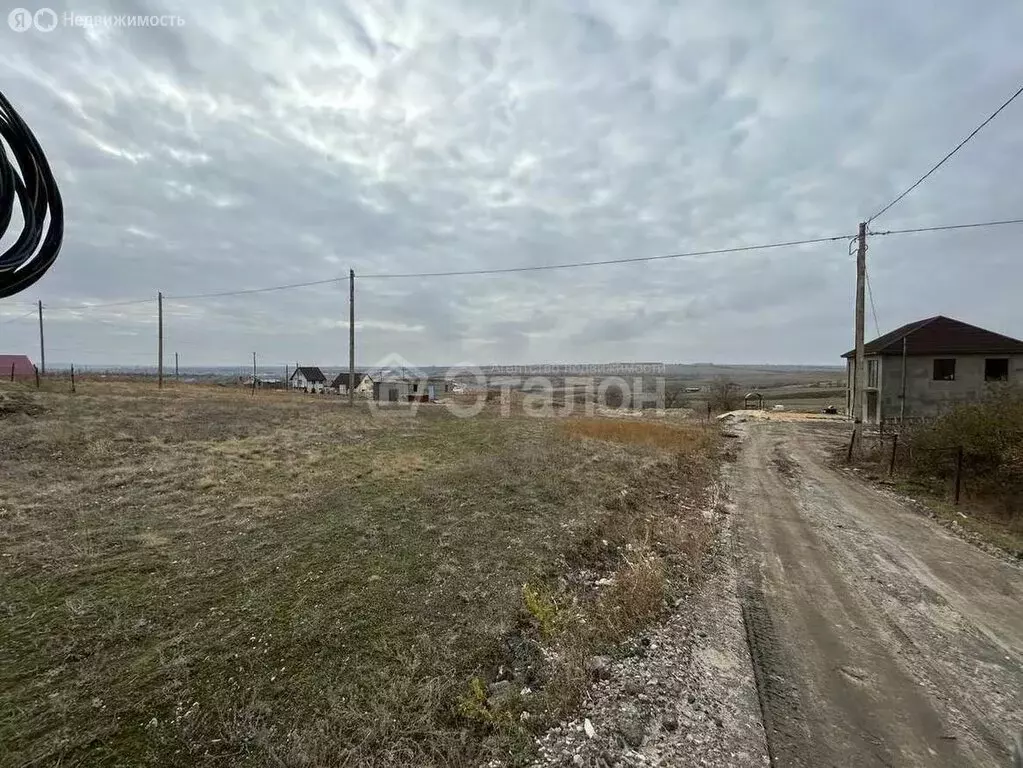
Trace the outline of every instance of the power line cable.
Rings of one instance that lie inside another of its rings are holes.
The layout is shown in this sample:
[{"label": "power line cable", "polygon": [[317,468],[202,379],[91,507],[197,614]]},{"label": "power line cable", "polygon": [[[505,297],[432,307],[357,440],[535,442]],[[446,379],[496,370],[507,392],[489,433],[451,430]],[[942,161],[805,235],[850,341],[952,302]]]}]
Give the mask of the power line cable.
[{"label": "power line cable", "polygon": [[[501,274],[576,268],[642,262],[755,251],[839,241],[849,238],[855,243],[855,236],[837,235],[823,237],[746,246],[675,253],[671,254],[543,265],[472,270],[443,271],[439,272],[356,274],[357,279],[376,279]],[[180,295],[165,295],[163,299],[178,301],[238,296],[334,284],[346,281],[347,276],[327,279],[255,288]],[[868,235],[890,235],[1019,224],[1023,224],[1023,219],[1009,219],[983,222],[869,232]],[[104,303],[85,303],[78,305],[44,305],[46,309],[57,311],[70,311],[120,307],[155,303],[156,298],[146,298]]]},{"label": "power line cable", "polygon": [[157,302],[155,298],[147,298],[105,303],[85,303],[78,305],[67,305],[63,306],[59,305],[54,306],[44,305],[44,309],[56,311],[74,311],[127,306],[138,305]]},{"label": "power line cable", "polygon": [[864,272],[866,288],[875,327],[875,332],[878,337],[881,335],[877,314],[869,278],[869,273],[866,269]]},{"label": "power line cable", "polygon": [[949,225],[878,231],[872,231],[867,234],[871,235],[880,235],[878,236],[918,233],[940,231],[988,227],[1008,225],[1023,224],[1023,219],[1011,219],[1007,220],[999,220],[983,222]]},{"label": "power line cable", "polygon": [[[423,273],[405,273],[356,275],[357,279],[367,279],[474,275],[479,274],[495,274],[549,270],[663,260],[699,256],[744,252],[829,242],[845,239],[849,235],[839,235],[800,240],[662,255],[544,265],[489,269]],[[334,284],[346,281],[348,276],[328,279],[255,288],[180,295],[164,295],[165,301],[178,301],[228,297]],[[112,303],[84,305],[82,309],[122,306],[152,302],[154,298]],[[56,307],[56,309],[74,309],[77,307]]]},{"label": "power line cable", "polygon": [[266,287],[209,293],[173,296],[165,295],[164,300],[188,300],[195,299],[216,298],[276,291],[338,283],[347,280],[348,276],[330,279]]},{"label": "power line cable", "polygon": [[[103,351],[78,348],[78,347],[73,348],[55,347],[47,346],[47,352],[68,353],[72,353],[80,355],[104,355],[111,354],[110,350]],[[144,352],[138,351],[124,351],[118,350],[115,354],[120,355],[156,358],[151,351]]]},{"label": "power line cable", "polygon": [[904,198],[924,181],[956,153],[1023,92],[1023,85],[1018,90],[979,125],[966,137],[929,170],[908,188],[868,219],[868,223],[882,215]]},{"label": "power line cable", "polygon": [[841,235],[791,241],[717,249],[683,252],[664,255],[635,257],[544,265],[488,269],[413,273],[369,274],[355,275],[359,279],[412,278],[499,274],[552,270],[655,261],[699,256],[714,255],[754,251],[846,240],[850,235]]},{"label": "power line cable", "polygon": [[[868,231],[868,236],[881,236],[967,229],[1009,225],[1023,224],[1023,219],[1010,219],[1006,220],[996,220],[961,224],[888,230],[880,231]],[[880,335],[878,319],[869,280],[869,273],[865,273],[867,291],[870,301],[876,332]],[[850,243],[850,254],[852,245]]]},{"label": "power line cable", "polygon": [[[0,92],[0,239],[5,235],[13,217],[15,201],[20,204],[23,222],[20,236],[0,257],[0,298],[16,295],[38,281],[54,263],[59,253],[63,238],[64,219],[61,196],[43,150],[27,125],[4,95]],[[4,141],[10,149],[13,160],[9,160]]]},{"label": "power line cable", "polygon": [[6,319],[0,316],[0,324],[10,324],[19,322],[26,319],[31,316],[35,315],[38,309],[34,309],[29,311],[29,312],[11,319]]},{"label": "power line cable", "polygon": [[[875,326],[875,330],[878,336],[880,336],[879,324],[877,319],[877,315],[869,280],[869,273],[865,266],[864,273],[866,292],[869,298],[872,313]],[[853,251],[857,248],[859,237],[854,237],[849,240],[848,247],[848,255],[852,257]]]}]

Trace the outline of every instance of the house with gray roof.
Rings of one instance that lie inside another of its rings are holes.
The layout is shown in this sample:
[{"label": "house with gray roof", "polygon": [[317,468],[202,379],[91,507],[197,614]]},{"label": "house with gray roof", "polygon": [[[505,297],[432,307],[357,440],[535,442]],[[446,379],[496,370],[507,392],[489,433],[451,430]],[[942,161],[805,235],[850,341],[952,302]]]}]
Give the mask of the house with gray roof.
[{"label": "house with gray roof", "polygon": [[316,366],[297,366],[291,375],[289,384],[291,388],[309,392],[323,393],[328,383],[325,376],[320,368]]}]

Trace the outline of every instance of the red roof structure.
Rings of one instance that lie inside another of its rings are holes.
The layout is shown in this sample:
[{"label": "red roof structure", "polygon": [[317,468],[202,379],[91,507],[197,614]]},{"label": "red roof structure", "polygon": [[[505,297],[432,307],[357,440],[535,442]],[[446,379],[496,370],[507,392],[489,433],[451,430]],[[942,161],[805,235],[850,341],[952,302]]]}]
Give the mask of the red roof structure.
[{"label": "red roof structure", "polygon": [[34,379],[35,373],[35,367],[27,355],[10,355],[0,354],[0,380],[21,380],[30,378]]}]

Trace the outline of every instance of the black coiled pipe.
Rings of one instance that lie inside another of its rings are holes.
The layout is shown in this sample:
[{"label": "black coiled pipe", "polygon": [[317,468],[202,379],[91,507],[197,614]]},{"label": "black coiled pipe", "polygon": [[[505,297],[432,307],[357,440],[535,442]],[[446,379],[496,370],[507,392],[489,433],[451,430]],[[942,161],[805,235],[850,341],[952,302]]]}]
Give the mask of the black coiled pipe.
[{"label": "black coiled pipe", "polygon": [[15,203],[19,203],[24,223],[22,231],[15,242],[0,255],[0,298],[12,296],[26,289],[40,279],[56,260],[63,240],[64,224],[62,200],[57,185],[43,151],[35,137],[6,97],[0,92],[0,164],[0,240],[6,234],[13,218]]}]

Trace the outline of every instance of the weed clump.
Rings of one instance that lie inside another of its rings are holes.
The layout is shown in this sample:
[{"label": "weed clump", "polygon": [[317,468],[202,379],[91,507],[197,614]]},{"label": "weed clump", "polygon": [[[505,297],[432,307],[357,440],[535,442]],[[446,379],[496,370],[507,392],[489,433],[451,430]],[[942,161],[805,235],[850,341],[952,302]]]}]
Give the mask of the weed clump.
[{"label": "weed clump", "polygon": [[42,413],[44,409],[37,399],[28,392],[15,387],[5,388],[0,389],[0,418],[20,415],[35,417]]}]

